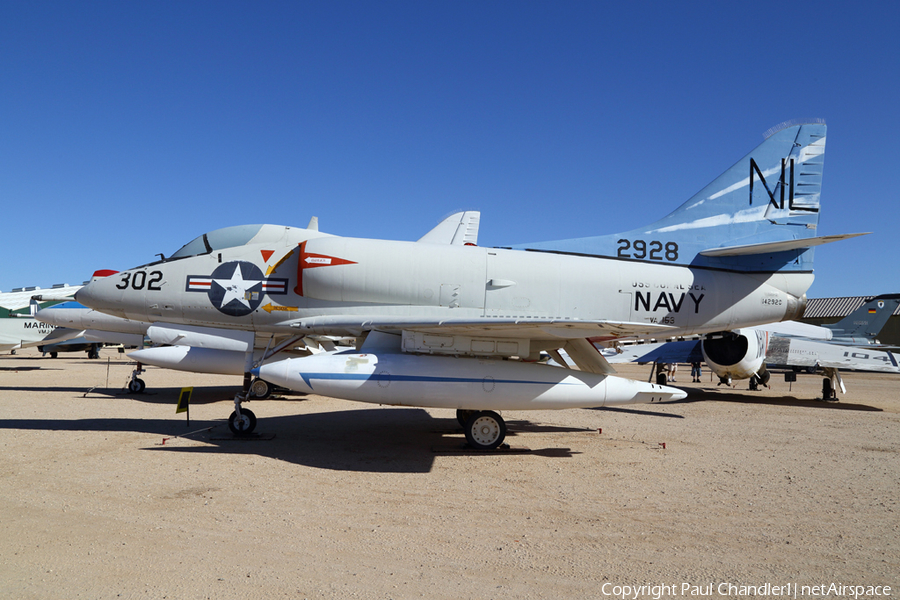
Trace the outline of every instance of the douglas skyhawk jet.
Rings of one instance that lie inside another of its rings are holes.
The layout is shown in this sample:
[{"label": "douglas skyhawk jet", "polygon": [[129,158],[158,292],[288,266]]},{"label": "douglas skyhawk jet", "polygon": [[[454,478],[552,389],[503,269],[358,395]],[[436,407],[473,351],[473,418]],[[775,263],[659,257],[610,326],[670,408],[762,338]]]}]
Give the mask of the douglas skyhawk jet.
[{"label": "douglas skyhawk jet", "polygon": [[[826,127],[817,122],[787,125],[771,134],[761,145],[669,215],[649,226],[619,234],[495,248],[476,247],[467,233],[474,221],[464,213],[446,221],[417,242],[348,238],[322,233],[312,224],[307,229],[273,225],[245,225],[216,230],[196,238],[168,258],[106,277],[96,277],[75,296],[85,306],[122,318],[152,323],[146,333],[154,343],[169,346],[143,350],[139,361],[153,364],[147,352],[156,352],[162,366],[240,359],[245,375],[244,389],[237,395],[229,424],[235,433],[253,431],[257,418],[241,404],[248,396],[252,376],[298,391],[372,403],[455,409],[471,446],[488,450],[502,444],[507,427],[497,410],[573,408],[677,400],[687,395],[675,388],[620,378],[592,342],[609,343],[628,337],[665,337],[707,333],[795,318],[802,314],[813,275],[813,247],[853,235],[817,237]],[[281,353],[309,335],[355,336],[357,348],[282,359]],[[531,363],[543,351],[558,355],[563,348],[578,370]]]}]

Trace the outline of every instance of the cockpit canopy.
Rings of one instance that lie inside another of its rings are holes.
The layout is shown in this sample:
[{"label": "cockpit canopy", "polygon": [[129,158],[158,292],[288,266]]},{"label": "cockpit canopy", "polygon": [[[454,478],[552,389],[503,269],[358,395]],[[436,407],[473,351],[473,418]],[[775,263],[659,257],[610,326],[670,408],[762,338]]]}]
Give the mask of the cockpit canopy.
[{"label": "cockpit canopy", "polygon": [[[253,225],[244,225],[228,227],[212,231],[196,238],[171,255],[167,260],[171,260],[211,253],[215,251],[244,245],[250,242],[262,229],[264,225],[257,224]],[[278,235],[279,239],[283,234],[283,227]]]}]

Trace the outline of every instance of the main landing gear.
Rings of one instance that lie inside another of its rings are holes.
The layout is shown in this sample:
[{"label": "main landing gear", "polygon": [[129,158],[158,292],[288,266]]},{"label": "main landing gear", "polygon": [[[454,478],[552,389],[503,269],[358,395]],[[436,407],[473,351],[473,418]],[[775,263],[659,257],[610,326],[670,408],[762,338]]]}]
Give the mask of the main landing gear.
[{"label": "main landing gear", "polygon": [[477,450],[492,450],[498,448],[504,441],[507,431],[505,422],[499,414],[493,411],[479,411],[458,409],[457,414],[457,420],[462,425],[469,446]]},{"label": "main landing gear", "polygon": [[146,385],[144,381],[138,377],[144,371],[142,365],[139,361],[132,373],[131,379],[128,384],[128,389],[131,393],[138,394],[145,392]]},{"label": "main landing gear", "polygon": [[266,381],[258,378],[255,378],[250,385],[249,393],[251,398],[256,399],[266,399],[271,395],[273,386]]},{"label": "main landing gear", "polygon": [[765,364],[759,371],[751,376],[749,382],[749,389],[752,391],[759,391],[759,384],[768,387],[767,385],[772,375],[765,368]]},{"label": "main landing gear", "polygon": [[823,401],[828,402],[838,402],[837,389],[839,387],[843,393],[846,393],[840,374],[836,368],[826,367],[828,368],[823,368],[824,375],[822,389]]},{"label": "main landing gear", "polygon": [[245,373],[243,389],[235,395],[234,403],[235,405],[235,410],[230,416],[228,422],[229,428],[234,435],[249,435],[255,429],[257,421],[255,414],[248,409],[241,409],[242,402],[249,399],[251,391],[251,377],[250,373]]}]

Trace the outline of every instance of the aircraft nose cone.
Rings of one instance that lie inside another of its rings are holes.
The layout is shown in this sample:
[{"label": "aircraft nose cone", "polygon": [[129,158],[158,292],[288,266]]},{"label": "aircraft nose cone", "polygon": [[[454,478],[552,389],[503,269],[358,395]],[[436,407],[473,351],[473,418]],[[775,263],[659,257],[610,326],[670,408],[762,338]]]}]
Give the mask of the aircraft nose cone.
[{"label": "aircraft nose cone", "polygon": [[91,284],[90,283],[77,290],[73,298],[78,302],[86,306],[90,306],[89,302],[92,298],[91,292],[89,288]]},{"label": "aircraft nose cone", "polygon": [[111,276],[117,271],[97,271],[89,282],[75,293],[75,301],[86,307],[110,314],[125,317],[122,305],[122,290],[116,288],[117,278]]},{"label": "aircraft nose cone", "polygon": [[103,308],[105,304],[102,299],[107,295],[101,292],[97,281],[92,281],[76,292],[74,296],[75,301],[88,308],[99,309]]}]

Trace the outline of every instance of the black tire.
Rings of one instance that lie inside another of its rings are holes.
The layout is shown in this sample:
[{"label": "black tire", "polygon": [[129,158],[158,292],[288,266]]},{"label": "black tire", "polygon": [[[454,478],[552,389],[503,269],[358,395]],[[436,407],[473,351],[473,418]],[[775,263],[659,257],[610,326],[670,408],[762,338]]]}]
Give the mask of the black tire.
[{"label": "black tire", "polygon": [[131,393],[139,394],[144,392],[146,388],[146,384],[142,379],[138,378],[134,378],[128,383],[128,388]]},{"label": "black tire", "polygon": [[89,359],[99,359],[100,355],[99,354],[99,349],[97,345],[92,345],[88,351],[87,355]]},{"label": "black tire", "polygon": [[272,392],[272,385],[262,379],[257,378],[250,384],[249,396],[255,399],[264,399],[269,397]]},{"label": "black tire", "polygon": [[229,428],[234,435],[245,435],[249,434],[255,429],[257,421],[254,413],[248,409],[241,408],[241,418],[238,419],[236,411],[231,414],[228,421]]},{"label": "black tire", "polygon": [[477,411],[470,416],[464,429],[466,438],[470,447],[479,450],[493,450],[502,444],[506,435],[506,424],[500,415],[493,411]]},{"label": "black tire", "polygon": [[822,387],[823,399],[825,401],[833,401],[835,398],[835,393],[832,384],[831,379],[826,377],[827,378],[823,378],[823,389]]},{"label": "black tire", "polygon": [[457,420],[461,427],[465,428],[470,417],[476,411],[463,409],[457,409],[456,414]]},{"label": "black tire", "polygon": [[50,352],[49,354],[52,359],[56,359],[58,357],[58,353],[56,352]]}]

